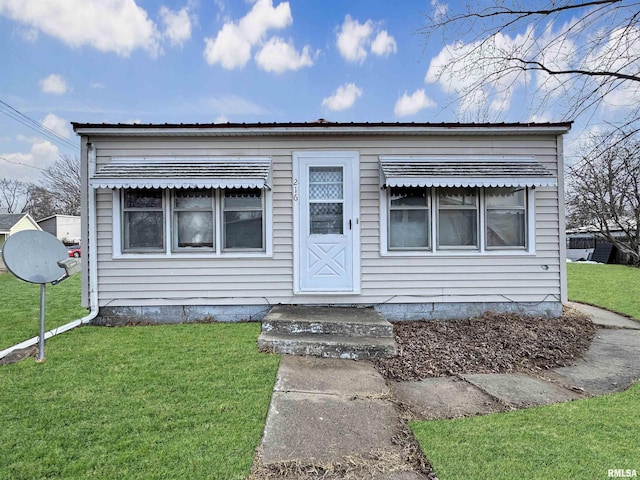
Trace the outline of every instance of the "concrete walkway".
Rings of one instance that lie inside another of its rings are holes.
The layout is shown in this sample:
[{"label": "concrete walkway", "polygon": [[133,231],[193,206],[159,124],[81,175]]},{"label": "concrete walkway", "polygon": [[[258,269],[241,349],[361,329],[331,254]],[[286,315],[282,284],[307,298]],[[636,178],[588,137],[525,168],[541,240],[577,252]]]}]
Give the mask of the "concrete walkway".
[{"label": "concrete walkway", "polygon": [[640,322],[593,307],[571,303],[571,307],[589,315],[600,328],[584,358],[574,365],[544,372],[544,378],[523,374],[487,374],[434,378],[413,382],[386,382],[370,362],[283,355],[276,382],[258,458],[255,466],[256,478],[268,471],[270,478],[312,478],[326,474],[331,478],[368,478],[378,480],[415,480],[428,478],[425,461],[405,421],[407,417],[422,419],[449,418],[496,412],[566,401],[623,390],[640,379]]}]

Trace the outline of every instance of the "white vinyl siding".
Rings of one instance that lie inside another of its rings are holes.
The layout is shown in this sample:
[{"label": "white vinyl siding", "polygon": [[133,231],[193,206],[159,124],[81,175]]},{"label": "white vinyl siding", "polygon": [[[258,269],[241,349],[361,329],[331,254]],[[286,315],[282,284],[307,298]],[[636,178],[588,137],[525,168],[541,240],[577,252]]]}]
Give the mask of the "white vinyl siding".
[{"label": "white vinyl siding", "polygon": [[[375,304],[382,303],[480,302],[527,302],[560,301],[561,277],[559,221],[560,200],[557,187],[536,188],[529,197],[533,237],[529,251],[491,251],[481,255],[472,251],[452,251],[435,254],[400,252],[396,255],[381,255],[387,248],[388,239],[380,227],[386,212],[386,201],[380,190],[379,155],[414,155],[531,156],[556,175],[558,148],[556,135],[410,136],[342,136],[330,137],[296,136],[192,138],[169,137],[91,138],[100,164],[109,162],[112,156],[221,157],[272,157],[272,190],[267,193],[265,236],[267,252],[244,256],[209,256],[183,255],[130,257],[119,255],[114,244],[114,193],[107,189],[97,189],[99,288],[99,304],[112,306],[193,305],[271,305],[281,303]],[[293,268],[293,151],[358,151],[360,160],[360,263],[361,293],[356,295],[293,295]]]}]

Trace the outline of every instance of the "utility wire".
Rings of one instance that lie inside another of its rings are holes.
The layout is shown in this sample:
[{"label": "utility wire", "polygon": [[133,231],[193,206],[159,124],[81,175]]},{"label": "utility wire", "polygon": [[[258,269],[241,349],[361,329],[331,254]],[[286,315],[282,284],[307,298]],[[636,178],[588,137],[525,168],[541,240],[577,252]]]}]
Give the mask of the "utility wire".
[{"label": "utility wire", "polygon": [[2,160],[12,164],[18,165],[35,169],[42,171],[45,171],[46,169],[30,165],[20,162],[13,161],[1,156],[0,155],[0,160]]},{"label": "utility wire", "polygon": [[75,150],[78,150],[78,144],[75,143],[35,120],[29,117],[7,103],[1,100],[0,101],[0,112],[15,120],[25,126],[39,133],[58,145]]}]

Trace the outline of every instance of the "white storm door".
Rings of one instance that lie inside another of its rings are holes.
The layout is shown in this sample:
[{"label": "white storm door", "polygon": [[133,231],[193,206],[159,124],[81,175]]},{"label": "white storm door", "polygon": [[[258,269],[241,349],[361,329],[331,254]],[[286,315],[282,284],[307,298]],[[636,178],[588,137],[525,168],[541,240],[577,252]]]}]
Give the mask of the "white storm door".
[{"label": "white storm door", "polygon": [[359,288],[359,235],[358,152],[296,152],[294,156],[294,196],[295,204],[294,227],[296,235],[296,291],[303,292],[330,293],[335,292],[357,292]]}]

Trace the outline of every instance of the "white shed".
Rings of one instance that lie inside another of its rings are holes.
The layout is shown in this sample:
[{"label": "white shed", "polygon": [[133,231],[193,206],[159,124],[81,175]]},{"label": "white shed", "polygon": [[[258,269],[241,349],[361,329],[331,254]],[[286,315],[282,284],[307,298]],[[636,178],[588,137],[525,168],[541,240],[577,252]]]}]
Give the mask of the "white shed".
[{"label": "white shed", "polygon": [[57,214],[42,219],[37,222],[42,229],[55,236],[65,244],[81,244],[81,220],[79,216]]},{"label": "white shed", "polygon": [[259,319],[275,304],[373,306],[391,320],[464,317],[491,310],[559,316],[566,297],[565,252],[563,206],[563,137],[571,123],[515,124],[324,123],[249,124],[72,124],[81,137],[83,237],[89,260],[84,262],[83,301],[99,307],[101,317],[126,321],[193,321],[206,318],[224,321]]}]

